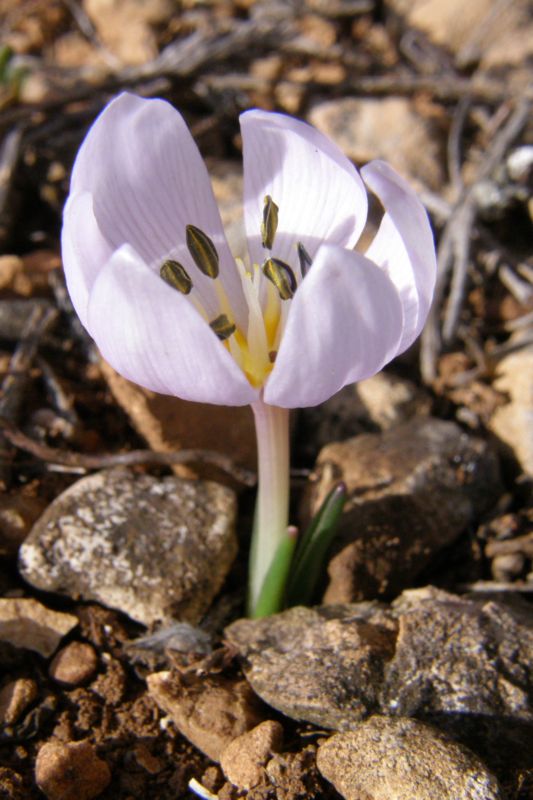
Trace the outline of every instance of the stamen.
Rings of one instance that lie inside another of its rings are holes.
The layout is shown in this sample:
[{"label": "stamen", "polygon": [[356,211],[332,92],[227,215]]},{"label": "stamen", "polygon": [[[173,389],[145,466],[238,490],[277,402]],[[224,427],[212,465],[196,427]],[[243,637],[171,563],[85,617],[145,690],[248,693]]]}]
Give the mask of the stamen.
[{"label": "stamen", "polygon": [[262,243],[263,247],[271,250],[274,242],[274,240],[278,225],[278,214],[279,208],[268,194],[264,199],[263,218],[261,226]]},{"label": "stamen", "polygon": [[287,300],[292,298],[296,290],[297,286],[296,280],[293,272],[290,266],[281,260],[276,258],[269,258],[264,263],[262,268],[264,274],[276,287],[282,300]]},{"label": "stamen", "polygon": [[211,328],[222,342],[223,341],[229,338],[236,330],[236,326],[234,323],[230,322],[226,314],[221,314],[215,319],[209,323]]},{"label": "stamen", "polygon": [[198,228],[193,225],[186,225],[186,240],[189,251],[195,263],[203,274],[213,279],[217,279],[219,272],[219,258],[218,253],[212,240],[203,232]]},{"label": "stamen", "polygon": [[277,351],[275,350],[270,350],[268,354],[270,363],[274,363],[275,362],[277,355]]},{"label": "stamen", "polygon": [[191,278],[185,269],[181,264],[174,260],[169,259],[164,262],[160,269],[160,277],[171,286],[186,295],[189,294],[193,286]]},{"label": "stamen", "polygon": [[312,264],[312,259],[302,242],[298,242],[297,248],[299,260],[301,274],[303,279],[307,273],[309,268]]}]

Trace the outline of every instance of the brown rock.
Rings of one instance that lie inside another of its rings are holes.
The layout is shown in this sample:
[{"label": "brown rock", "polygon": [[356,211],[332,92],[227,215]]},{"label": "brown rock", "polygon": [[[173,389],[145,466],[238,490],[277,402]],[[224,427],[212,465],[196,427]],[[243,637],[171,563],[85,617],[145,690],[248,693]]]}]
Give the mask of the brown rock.
[{"label": "brown rock", "polygon": [[495,410],[489,424],[490,428],[503,443],[509,447],[527,475],[533,476],[533,348],[529,347],[510,354],[501,360],[497,367],[494,388],[508,397],[508,402]]},{"label": "brown rock", "polygon": [[100,39],[124,64],[132,65],[143,64],[156,57],[158,51],[156,37],[152,26],[165,22],[171,14],[171,3],[167,0],[152,0],[148,4],[137,0],[84,0],[83,7],[96,28]]},{"label": "brown rock", "polygon": [[264,717],[260,710],[257,699],[246,681],[230,679],[219,675],[184,681],[179,676],[166,671],[149,675],[147,679],[149,693],[160,707],[166,712],[183,735],[210,758],[215,761],[219,761],[222,752],[234,739],[258,725]]},{"label": "brown rock", "polygon": [[37,601],[31,598],[0,598],[0,641],[7,642],[15,647],[33,650],[46,658],[52,655],[62,638],[78,624],[78,619],[73,615],[50,610]]},{"label": "brown rock", "polygon": [[78,686],[89,680],[93,675],[98,665],[98,661],[96,653],[93,647],[88,643],[77,642],[75,641],[69,644],[58,652],[53,659],[49,667],[49,673],[50,677],[59,683],[69,686]]},{"label": "brown rock", "polygon": [[496,456],[485,442],[465,434],[456,424],[428,417],[415,419],[379,434],[364,434],[340,443],[333,443],[323,448],[317,461],[318,481],[312,486],[308,498],[312,514],[316,513],[325,496],[338,481],[346,482],[348,497],[334,545],[334,554],[327,569],[331,578],[323,600],[329,603],[347,602],[397,594],[410,583],[441,549],[452,542],[478,514],[495,502],[501,489]]},{"label": "brown rock", "polygon": [[35,779],[38,786],[46,796],[48,800],[91,800],[97,797],[108,785],[111,779],[111,774],[106,762],[98,758],[92,745],[87,741],[62,743],[58,742],[49,742],[43,745],[38,753],[35,768]]},{"label": "brown rock", "polygon": [[384,158],[407,179],[417,179],[427,186],[436,189],[443,183],[439,157],[438,140],[428,121],[417,113],[410,99],[400,97],[382,98],[357,98],[347,97],[318,104],[310,112],[309,121],[334,141],[349,158],[361,165],[377,158]]},{"label": "brown rock", "polygon": [[24,787],[24,783],[22,778],[19,774],[8,768],[4,767],[0,767],[0,795],[3,800],[26,800],[28,794]]},{"label": "brown rock", "polygon": [[337,734],[320,746],[317,753],[317,765],[324,777],[329,780],[346,800],[437,800],[502,800],[497,782],[477,756],[433,728],[416,720],[375,716],[357,727],[353,732]]},{"label": "brown rock", "polygon": [[[238,464],[252,469],[256,469],[256,452],[253,416],[250,408],[216,406],[208,404],[193,403],[176,398],[157,394],[131,383],[119,375],[103,360],[100,367],[114,397],[131,419],[132,424],[153,450],[164,452],[177,451],[188,448],[215,450],[229,456]],[[172,470],[181,477],[202,477],[232,484],[225,472],[207,464],[193,466],[175,465]]]},{"label": "brown rock", "polygon": [[0,725],[11,725],[17,722],[28,707],[36,698],[38,693],[36,684],[34,680],[22,678],[5,685],[0,692]]},{"label": "brown rock", "polygon": [[221,753],[220,762],[223,771],[227,779],[236,786],[247,790],[259,784],[264,779],[266,774],[264,768],[274,752],[280,751],[283,735],[283,728],[279,722],[271,720],[266,720],[256,727],[233,740]]}]

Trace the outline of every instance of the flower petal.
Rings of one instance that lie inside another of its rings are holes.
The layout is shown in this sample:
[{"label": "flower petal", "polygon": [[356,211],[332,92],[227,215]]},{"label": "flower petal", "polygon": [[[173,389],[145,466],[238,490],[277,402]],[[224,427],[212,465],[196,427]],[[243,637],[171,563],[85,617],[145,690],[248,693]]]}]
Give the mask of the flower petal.
[{"label": "flower petal", "polygon": [[252,110],[241,115],[240,119],[243,141],[245,222],[252,262],[261,264],[268,253],[261,245],[260,229],[265,195],[270,195],[279,208],[279,221],[272,254],[297,268],[298,264],[296,245],[302,241],[312,258],[323,241],[346,247],[354,247],[366,222],[367,208],[367,195],[363,184],[354,166],[330,140],[310,125],[281,114]]},{"label": "flower petal", "polygon": [[69,196],[64,210],[61,240],[63,263],[68,290],[75,309],[83,325],[87,328],[87,307],[90,290],[99,271],[112,255],[112,248],[101,233],[93,213],[92,195],[88,192]]},{"label": "flower petal", "polygon": [[379,229],[365,256],[384,269],[397,288],[404,307],[404,333],[398,349],[399,354],[409,347],[422,330],[431,304],[436,278],[436,262],[434,240],[427,214],[415,193],[403,179],[386,162],[374,161],[362,168],[361,172],[367,185],[379,198],[386,212]]},{"label": "flower petal", "polygon": [[395,355],[403,330],[402,306],[396,289],[385,273],[359,253],[325,244],[318,252],[312,267],[294,296],[274,368],[264,390],[265,402],[283,407],[303,407],[316,405],[324,401],[345,385],[375,374]]},{"label": "flower petal", "polygon": [[130,244],[150,267],[157,269],[165,258],[176,257],[176,247],[181,245],[179,255],[202,293],[214,296],[213,282],[199,271],[184,246],[186,225],[192,224],[204,231],[214,242],[220,257],[220,277],[242,324],[246,321],[246,310],[240,281],[227,243],[206,167],[195,143],[181,115],[167,102],[156,99],[144,99],[124,92],[105,108],[91,128],[79,151],[72,172],[71,195],[87,191],[93,195],[94,216],[102,233],[114,250],[126,243]]},{"label": "flower petal", "polygon": [[246,405],[257,399],[258,393],[249,383],[229,353],[191,303],[188,298],[166,284],[148,267],[128,244],[116,251],[97,277],[90,296],[88,312],[88,328],[102,354],[117,371],[125,377],[151,390],[189,400],[226,405]]}]

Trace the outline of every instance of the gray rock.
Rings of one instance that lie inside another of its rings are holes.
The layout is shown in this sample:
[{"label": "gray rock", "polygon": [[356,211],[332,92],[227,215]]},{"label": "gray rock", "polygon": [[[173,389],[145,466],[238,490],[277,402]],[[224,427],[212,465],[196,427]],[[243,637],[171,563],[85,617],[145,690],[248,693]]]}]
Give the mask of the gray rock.
[{"label": "gray rock", "polygon": [[397,594],[409,585],[441,549],[455,540],[476,517],[493,505],[502,491],[497,458],[486,443],[463,432],[455,423],[430,418],[414,419],[380,434],[365,434],[343,442],[330,444],[322,450],[317,461],[317,480],[310,488],[305,503],[308,514],[314,514],[332,487],[341,479],[347,484],[348,500],[340,522],[328,571],[331,578],[324,597],[324,602],[341,603]]},{"label": "gray rock", "polygon": [[500,603],[470,600],[430,588],[405,592],[393,606],[375,603],[366,603],[310,608],[297,607],[265,619],[237,621],[226,629],[226,636],[244,658],[245,674],[257,694],[270,705],[290,717],[341,731],[352,730],[357,723],[374,712],[395,716],[419,716],[426,717],[459,716],[464,720],[470,715],[491,719],[503,717],[531,725],[533,721],[531,706],[533,683],[533,612],[526,604],[518,610]]},{"label": "gray rock", "polygon": [[320,746],[317,753],[317,766],[324,777],[329,780],[346,800],[441,800],[500,800],[502,796],[497,782],[477,756],[433,728],[418,721],[404,718],[389,718],[375,716],[355,728],[354,732],[337,734]]},{"label": "gray rock", "polygon": [[193,623],[198,622],[219,590],[236,553],[237,546],[234,528],[236,509],[235,495],[230,489],[211,482],[189,481],[173,477],[158,479],[123,469],[113,469],[83,478],[57,498],[38,521],[20,550],[19,565],[25,579],[36,588],[68,595],[76,599],[93,600],[120,610],[136,620],[147,625],[159,620],[166,621],[176,618]]}]

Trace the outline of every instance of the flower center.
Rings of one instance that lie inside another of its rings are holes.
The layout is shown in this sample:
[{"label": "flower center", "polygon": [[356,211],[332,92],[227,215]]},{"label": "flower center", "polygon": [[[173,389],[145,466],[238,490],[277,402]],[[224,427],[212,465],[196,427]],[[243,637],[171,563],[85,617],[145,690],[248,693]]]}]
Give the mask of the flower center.
[{"label": "flower center", "polygon": [[[218,304],[219,314],[211,320],[197,292],[191,296],[191,301],[229,351],[241,368],[252,386],[259,388],[264,384],[274,365],[285,324],[289,303],[297,289],[297,281],[291,266],[271,254],[278,226],[278,207],[268,195],[264,201],[261,229],[262,246],[270,253],[261,266],[254,264],[248,270],[242,260],[237,258],[235,262],[248,310],[247,326],[245,330],[237,324],[230,300],[219,277],[219,255],[213,242],[203,231],[192,225],[186,226],[186,241],[189,252],[197,268],[213,281]],[[189,295],[194,287],[193,281],[183,264],[168,258],[160,268],[160,275],[165,282],[185,295]],[[299,242],[297,247],[300,272],[303,279],[312,262],[303,244]]]}]

